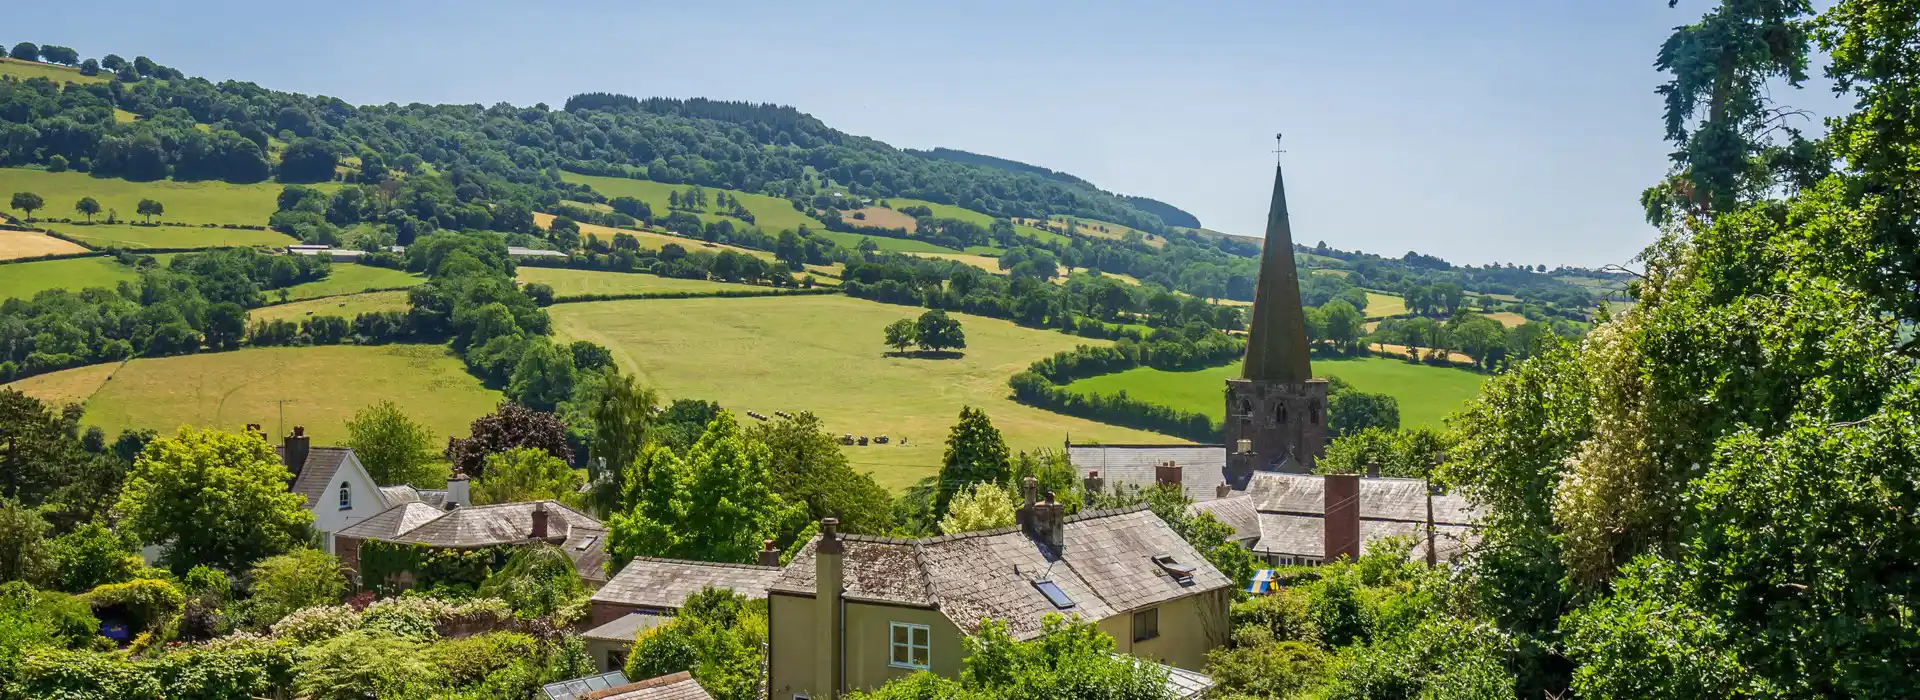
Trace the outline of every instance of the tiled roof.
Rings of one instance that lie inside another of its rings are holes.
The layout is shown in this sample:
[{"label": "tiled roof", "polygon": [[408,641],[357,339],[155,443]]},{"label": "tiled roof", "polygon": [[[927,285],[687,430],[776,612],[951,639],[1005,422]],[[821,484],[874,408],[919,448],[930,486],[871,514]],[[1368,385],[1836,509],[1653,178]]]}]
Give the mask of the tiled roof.
[{"label": "tiled roof", "polygon": [[592,601],[676,611],[689,596],[709,586],[733,591],[750,599],[764,598],[768,588],[781,573],[781,568],[752,565],[716,563],[642,557],[631,561],[591,597]]},{"label": "tiled roof", "polygon": [[712,700],[711,696],[685,671],[590,693],[586,697],[592,700]]},{"label": "tiled roof", "polygon": [[337,534],[341,536],[364,539],[389,539],[445,515],[446,511],[418,502],[406,502],[388,508],[374,515],[341,530]]},{"label": "tiled roof", "polygon": [[607,558],[605,550],[607,530],[601,528],[575,524],[569,531],[567,539],[560,545],[573,562],[576,569],[585,581],[598,583],[608,581],[608,575],[605,570]]},{"label": "tiled roof", "polygon": [[1250,540],[1260,538],[1260,525],[1254,501],[1243,492],[1237,492],[1227,497],[1193,504],[1190,508],[1191,513],[1209,512],[1223,523],[1233,528],[1235,539]]},{"label": "tiled roof", "polygon": [[[304,464],[289,487],[289,491],[306,497],[306,508],[311,509],[317,505],[352,450],[345,447],[310,447]],[[284,446],[274,448],[285,462]]]},{"label": "tiled roof", "polygon": [[443,507],[445,503],[446,490],[422,490],[406,484],[378,488],[384,504],[390,506],[403,503],[416,502],[436,507]]},{"label": "tiled roof", "polygon": [[[1038,633],[1044,613],[1077,613],[1090,620],[1232,585],[1157,516],[1141,506],[1126,509],[1085,513],[1065,519],[1062,551],[1056,555],[1016,527],[916,540],[898,540],[846,535],[844,564],[847,598],[937,608],[964,631],[974,631],[983,617],[1003,620],[1016,637],[1026,638]],[[815,594],[814,566],[816,539],[808,544],[770,589],[777,593]],[[1195,568],[1194,576],[1183,584],[1150,559],[1158,554]],[[1034,584],[1051,581],[1074,605],[1059,609]]]},{"label": "tiled roof", "polygon": [[[1289,514],[1259,513],[1261,539],[1251,547],[1256,554],[1325,558],[1324,517]],[[1409,556],[1412,561],[1424,561],[1426,554],[1426,524],[1401,521],[1361,520],[1361,552],[1365,553],[1370,543],[1380,538],[1398,536],[1414,538],[1415,545]],[[1478,541],[1478,533],[1471,526],[1436,524],[1435,547],[1438,561],[1449,561],[1464,553],[1465,549]]]},{"label": "tiled roof", "polygon": [[[1324,514],[1324,478],[1316,475],[1258,472],[1253,475],[1248,491],[1258,512],[1310,515]],[[1394,478],[1361,478],[1360,483],[1360,505],[1362,519],[1391,520],[1425,523],[1426,519],[1426,484],[1423,480]],[[1462,497],[1450,494],[1433,496],[1434,522],[1443,524],[1472,525],[1479,521],[1471,505]]]},{"label": "tiled roof", "polygon": [[398,535],[394,541],[450,548],[469,548],[523,541],[531,538],[533,513],[536,507],[544,505],[548,514],[548,537],[567,537],[574,526],[601,529],[605,527],[598,521],[555,501],[547,500],[464,507],[448,512],[445,516]]},{"label": "tiled roof", "polygon": [[1197,503],[1217,499],[1216,487],[1225,480],[1226,450],[1222,446],[1188,445],[1067,445],[1068,460],[1082,477],[1090,470],[1097,470],[1110,488],[1122,484],[1128,484],[1143,488],[1156,485],[1156,465],[1170,461],[1182,467],[1182,486],[1187,495]]},{"label": "tiled roof", "polygon": [[640,613],[630,613],[582,633],[582,638],[606,641],[632,642],[640,631],[656,627],[673,619],[669,616]]}]

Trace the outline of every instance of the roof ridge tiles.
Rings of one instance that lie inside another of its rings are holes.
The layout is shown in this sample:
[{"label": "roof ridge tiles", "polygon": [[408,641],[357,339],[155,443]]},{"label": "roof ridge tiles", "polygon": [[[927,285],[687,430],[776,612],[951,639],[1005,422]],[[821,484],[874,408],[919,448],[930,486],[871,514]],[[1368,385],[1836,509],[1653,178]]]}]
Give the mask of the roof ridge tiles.
[{"label": "roof ridge tiles", "polygon": [[635,556],[630,561],[643,561],[673,564],[685,564],[767,571],[778,571],[784,568],[779,566],[764,566],[756,564],[752,564],[725,562],[711,562],[696,560],[641,556]]}]

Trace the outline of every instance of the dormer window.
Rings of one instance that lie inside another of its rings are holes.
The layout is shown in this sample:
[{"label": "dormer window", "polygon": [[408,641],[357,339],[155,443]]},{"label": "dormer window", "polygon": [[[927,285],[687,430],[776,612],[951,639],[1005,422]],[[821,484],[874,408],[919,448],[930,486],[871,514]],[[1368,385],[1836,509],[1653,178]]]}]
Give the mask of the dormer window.
[{"label": "dormer window", "polygon": [[348,510],[352,508],[352,496],[350,486],[344,482],[339,487],[338,498],[339,502],[338,506],[339,510]]}]

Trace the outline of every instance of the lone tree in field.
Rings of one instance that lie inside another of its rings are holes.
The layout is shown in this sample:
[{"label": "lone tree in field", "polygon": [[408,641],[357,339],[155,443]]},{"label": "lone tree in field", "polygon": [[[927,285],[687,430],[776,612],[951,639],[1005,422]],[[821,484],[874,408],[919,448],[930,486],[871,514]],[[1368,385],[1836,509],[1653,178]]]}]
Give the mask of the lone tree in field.
[{"label": "lone tree in field", "polygon": [[93,216],[101,212],[102,208],[100,204],[92,197],[84,197],[77,201],[74,207],[76,212],[83,214],[90,223]]},{"label": "lone tree in field", "polygon": [[895,352],[902,353],[917,342],[915,321],[910,319],[900,319],[888,325],[884,330],[885,338],[885,344],[894,348]]},{"label": "lone tree in field", "polygon": [[142,199],[137,206],[137,213],[151,222],[152,217],[164,215],[164,207],[162,203],[155,200],[147,199]]},{"label": "lone tree in field", "polygon": [[1010,480],[1011,472],[1008,449],[1001,433],[991,422],[983,410],[963,406],[958,422],[951,429],[938,479],[934,515],[943,518],[953,498],[962,491],[973,485],[982,483],[1003,484]]},{"label": "lone tree in field", "polygon": [[24,211],[29,219],[32,215],[32,212],[44,206],[44,201],[38,194],[30,192],[17,192],[12,195],[10,206],[13,209]]},{"label": "lone tree in field", "polygon": [[940,310],[930,310],[920,316],[915,325],[915,339],[921,349],[936,352],[948,349],[961,349],[966,347],[964,333],[959,322]]}]

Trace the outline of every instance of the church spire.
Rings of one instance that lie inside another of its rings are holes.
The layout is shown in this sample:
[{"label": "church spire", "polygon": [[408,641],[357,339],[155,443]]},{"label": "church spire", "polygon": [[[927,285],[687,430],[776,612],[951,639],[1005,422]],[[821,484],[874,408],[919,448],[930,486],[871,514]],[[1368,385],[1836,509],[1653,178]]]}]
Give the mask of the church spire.
[{"label": "church spire", "polygon": [[1277,162],[1271,204],[1254,303],[1249,317],[1250,327],[1242,378],[1252,380],[1303,382],[1311,379],[1308,344],[1281,167]]}]

